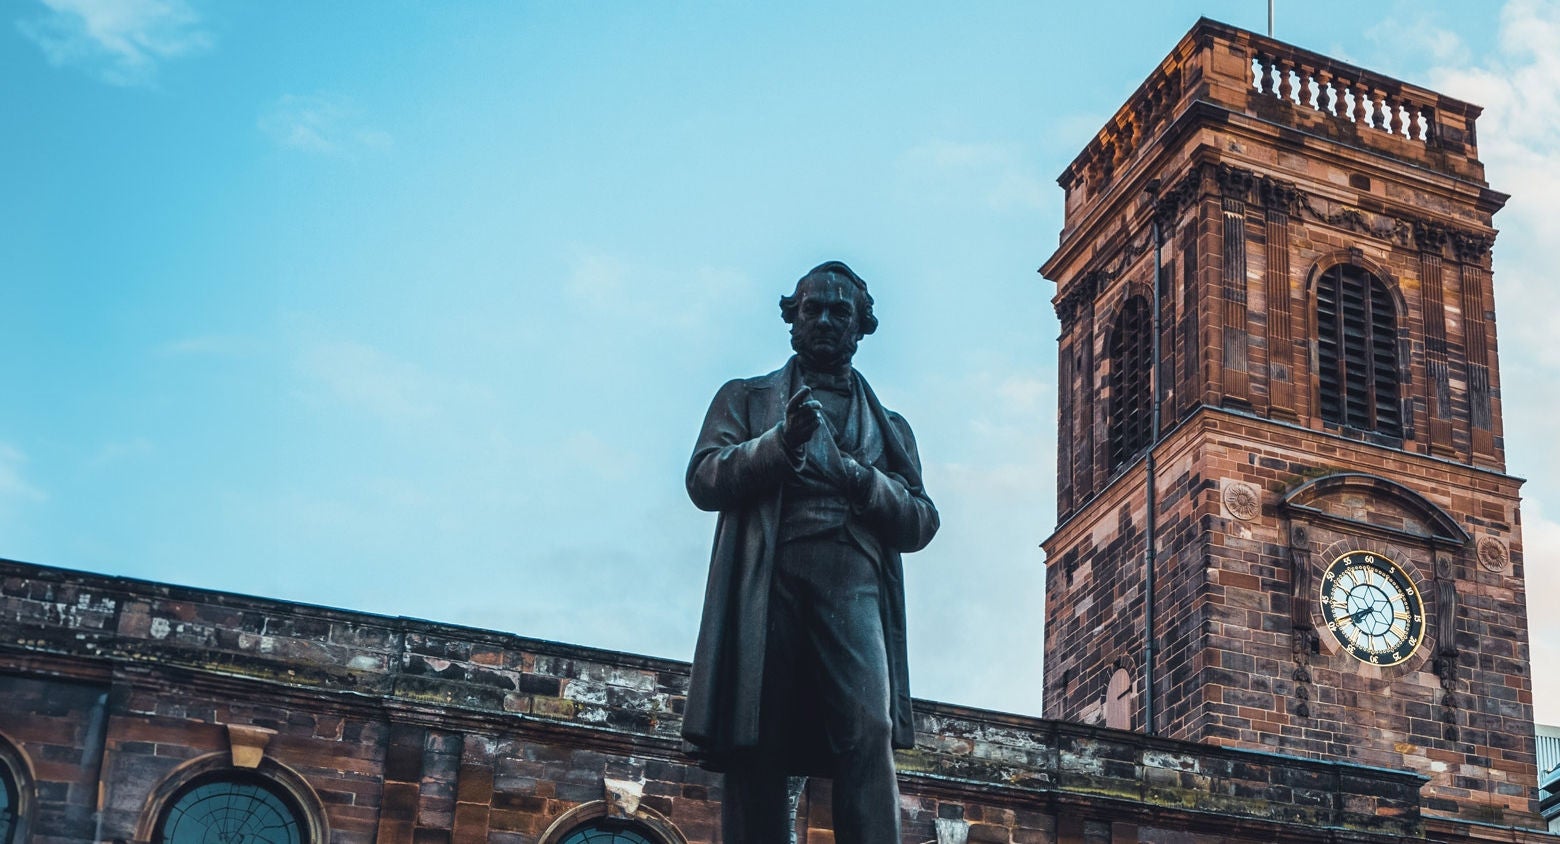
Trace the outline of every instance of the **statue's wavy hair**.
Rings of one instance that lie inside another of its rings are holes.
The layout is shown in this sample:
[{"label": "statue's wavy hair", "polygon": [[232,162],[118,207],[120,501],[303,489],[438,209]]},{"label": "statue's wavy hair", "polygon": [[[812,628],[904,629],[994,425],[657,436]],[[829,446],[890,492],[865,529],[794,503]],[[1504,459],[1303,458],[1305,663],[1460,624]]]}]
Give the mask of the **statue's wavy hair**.
[{"label": "statue's wavy hair", "polygon": [[824,275],[840,275],[850,280],[857,294],[858,325],[862,335],[869,335],[875,332],[879,324],[873,310],[874,301],[868,290],[866,282],[842,261],[828,261],[813,268],[798,280],[796,287],[792,294],[781,296],[779,303],[783,321],[788,324],[794,324],[800,304],[800,289],[803,283],[813,276]]}]

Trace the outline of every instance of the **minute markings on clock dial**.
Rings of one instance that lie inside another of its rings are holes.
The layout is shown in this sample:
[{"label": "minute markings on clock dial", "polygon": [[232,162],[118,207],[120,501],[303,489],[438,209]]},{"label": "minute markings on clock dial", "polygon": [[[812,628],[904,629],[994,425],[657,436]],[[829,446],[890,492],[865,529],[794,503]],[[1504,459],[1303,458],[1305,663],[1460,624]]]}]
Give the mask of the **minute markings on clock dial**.
[{"label": "minute markings on clock dial", "polygon": [[1345,650],[1358,659],[1375,665],[1395,665],[1411,657],[1423,637],[1423,609],[1418,592],[1409,576],[1391,559],[1373,552],[1351,551],[1340,556],[1329,566],[1322,580],[1321,597],[1323,613],[1328,626]]}]

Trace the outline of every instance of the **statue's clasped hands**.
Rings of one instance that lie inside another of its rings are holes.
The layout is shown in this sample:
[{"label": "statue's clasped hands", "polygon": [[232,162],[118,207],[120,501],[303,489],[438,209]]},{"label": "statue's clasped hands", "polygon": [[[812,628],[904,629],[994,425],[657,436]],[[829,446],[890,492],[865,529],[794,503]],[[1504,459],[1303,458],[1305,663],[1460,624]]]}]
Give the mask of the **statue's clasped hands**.
[{"label": "statue's clasped hands", "polygon": [[[782,437],[788,450],[794,454],[799,450],[822,478],[851,497],[855,497],[865,482],[866,470],[852,456],[839,451],[832,428],[824,416],[822,404],[812,397],[812,389],[804,385],[788,400]],[[821,428],[823,436],[817,435]]]}]

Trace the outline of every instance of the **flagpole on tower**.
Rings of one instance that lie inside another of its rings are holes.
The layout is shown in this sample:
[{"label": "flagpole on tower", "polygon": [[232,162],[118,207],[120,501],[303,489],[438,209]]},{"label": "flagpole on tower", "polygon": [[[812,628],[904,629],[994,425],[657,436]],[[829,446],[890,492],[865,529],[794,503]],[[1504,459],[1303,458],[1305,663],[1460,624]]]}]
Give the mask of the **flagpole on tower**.
[{"label": "flagpole on tower", "polygon": [[1268,0],[1268,11],[1267,34],[1271,39],[1274,35],[1274,10],[1275,0]]}]

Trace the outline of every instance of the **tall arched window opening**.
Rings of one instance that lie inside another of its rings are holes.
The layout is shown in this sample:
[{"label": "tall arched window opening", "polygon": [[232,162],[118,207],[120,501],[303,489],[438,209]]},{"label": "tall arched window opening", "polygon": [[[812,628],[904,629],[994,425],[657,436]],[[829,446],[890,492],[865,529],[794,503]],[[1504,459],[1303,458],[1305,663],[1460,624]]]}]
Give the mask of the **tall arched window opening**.
[{"label": "tall arched window opening", "polygon": [[1317,286],[1317,352],[1320,413],[1325,422],[1393,437],[1403,436],[1399,381],[1396,309],[1390,292],[1380,279],[1358,266],[1344,264],[1332,267],[1320,276]]},{"label": "tall arched window opening", "polygon": [[1134,458],[1149,444],[1151,437],[1151,393],[1152,317],[1150,308],[1144,296],[1133,296],[1128,299],[1112,326],[1108,351],[1110,363],[1109,387],[1110,391],[1109,443],[1110,465],[1113,470]]}]

